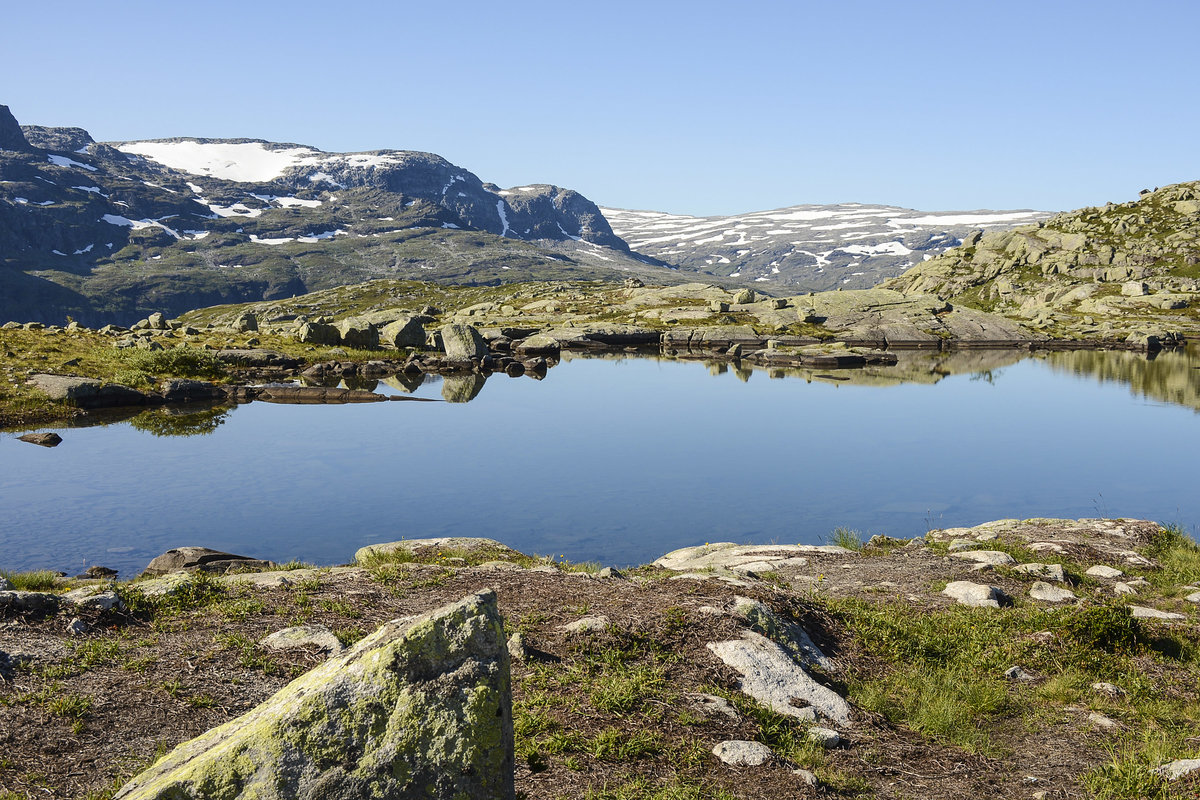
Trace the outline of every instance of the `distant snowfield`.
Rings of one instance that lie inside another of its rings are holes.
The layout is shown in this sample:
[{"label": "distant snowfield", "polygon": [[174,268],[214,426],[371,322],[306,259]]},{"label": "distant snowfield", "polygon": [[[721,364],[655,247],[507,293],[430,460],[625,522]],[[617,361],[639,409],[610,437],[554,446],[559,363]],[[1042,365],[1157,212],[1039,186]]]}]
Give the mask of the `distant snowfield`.
[{"label": "distant snowfield", "polygon": [[974,228],[1010,227],[1049,218],[1049,213],[1023,210],[1018,211],[924,212],[898,207],[848,203],[832,205],[807,205],[721,217],[702,217],[653,211],[600,208],[613,230],[635,250],[687,269],[706,271],[728,264],[727,276],[758,280],[780,280],[798,285],[829,283],[833,276],[820,277],[833,269],[865,286],[912,265],[914,251],[927,258],[958,244],[967,231]]},{"label": "distant snowfield", "polygon": [[[227,143],[185,140],[173,142],[144,141],[123,143],[116,147],[123,152],[142,156],[165,166],[192,174],[239,182],[263,183],[277,179],[287,170],[294,167],[340,166],[345,168],[368,169],[400,163],[404,160],[396,154],[385,155],[368,153],[330,154],[304,147],[272,149],[260,142]],[[329,174],[321,172],[309,178],[314,182],[324,181],[337,185]]]}]

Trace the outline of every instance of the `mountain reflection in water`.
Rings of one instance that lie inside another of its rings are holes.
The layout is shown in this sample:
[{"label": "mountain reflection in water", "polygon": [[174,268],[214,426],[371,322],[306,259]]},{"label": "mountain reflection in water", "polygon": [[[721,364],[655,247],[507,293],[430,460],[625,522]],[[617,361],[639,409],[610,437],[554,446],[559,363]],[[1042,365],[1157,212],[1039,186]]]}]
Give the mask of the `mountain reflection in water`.
[{"label": "mountain reflection in water", "polygon": [[63,444],[48,450],[0,433],[0,565],[7,569],[54,568],[74,573],[93,563],[117,568],[128,578],[166,548],[194,544],[282,561],[345,563],[361,545],[404,538],[461,535],[493,537],[524,551],[617,565],[647,562],[671,549],[707,541],[818,543],[840,525],[868,534],[916,537],[935,527],[973,525],[996,518],[1126,516],[1181,523],[1189,532],[1200,518],[1200,499],[1193,486],[1200,446],[1196,352],[1163,352],[1153,359],[1130,352],[969,351],[900,353],[897,365],[842,370],[757,368],[713,360],[569,355],[540,381],[504,375],[403,376],[345,386],[429,401],[335,405],[245,405],[138,409],[97,418],[98,427],[61,430]]}]

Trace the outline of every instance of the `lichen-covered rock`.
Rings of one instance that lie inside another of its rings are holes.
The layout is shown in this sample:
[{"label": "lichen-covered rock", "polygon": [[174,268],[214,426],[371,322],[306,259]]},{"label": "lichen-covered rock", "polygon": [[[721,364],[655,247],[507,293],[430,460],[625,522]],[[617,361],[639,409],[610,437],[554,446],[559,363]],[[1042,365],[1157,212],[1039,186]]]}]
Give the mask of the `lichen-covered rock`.
[{"label": "lichen-covered rock", "polygon": [[380,332],[380,340],[385,343],[397,348],[421,348],[426,342],[426,333],[420,318],[409,316],[403,316],[385,325]]},{"label": "lichen-covered rock", "polygon": [[114,800],[247,800],[397,798],[513,798],[513,737],[508,653],[494,593],[486,590],[427,614],[391,621],[348,651],[294,681],[256,709],[182,745],[123,787]]},{"label": "lichen-covered rock", "polygon": [[444,326],[440,331],[443,351],[447,357],[454,359],[478,359],[487,354],[487,343],[476,328],[465,324],[455,323]]}]

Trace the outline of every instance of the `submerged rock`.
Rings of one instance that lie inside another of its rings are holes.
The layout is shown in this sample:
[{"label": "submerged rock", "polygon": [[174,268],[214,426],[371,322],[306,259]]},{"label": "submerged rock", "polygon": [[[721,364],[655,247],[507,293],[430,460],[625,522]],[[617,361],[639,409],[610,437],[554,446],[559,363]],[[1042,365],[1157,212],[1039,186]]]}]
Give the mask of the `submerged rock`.
[{"label": "submerged rock", "polygon": [[55,447],[62,442],[62,437],[53,432],[29,433],[16,438],[22,441],[45,447],[51,448]]},{"label": "submerged rock", "polygon": [[508,653],[494,593],[489,589],[424,615],[390,621],[346,653],[330,660],[293,682],[257,708],[184,744],[122,788],[114,800],[180,800],[184,798],[357,800],[362,797],[496,799],[513,798],[513,737]]}]

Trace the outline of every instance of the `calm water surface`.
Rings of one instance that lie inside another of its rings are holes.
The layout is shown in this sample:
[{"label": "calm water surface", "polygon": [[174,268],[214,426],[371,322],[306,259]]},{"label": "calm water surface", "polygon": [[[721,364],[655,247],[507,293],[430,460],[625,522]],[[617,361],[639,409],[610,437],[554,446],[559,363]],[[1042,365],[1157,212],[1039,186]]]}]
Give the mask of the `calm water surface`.
[{"label": "calm water surface", "polygon": [[[1193,535],[1200,516],[1196,479],[1200,455],[1200,358],[1167,353],[1152,361],[1130,353],[1065,353],[1021,360],[1013,353],[972,353],[953,356],[905,356],[900,367],[869,371],[741,372],[698,363],[639,359],[572,359],[551,370],[544,381],[492,377],[471,402],[397,402],[347,406],[243,405],[221,416],[169,417],[160,411],[123,423],[60,431],[65,441],[55,449],[39,448],[0,434],[0,568],[78,571],[91,564],[111,565],[128,578],[168,547],[194,544],[283,561],[347,562],[360,545],[397,539],[452,535],[493,537],[524,551],[620,565],[646,562],[673,548],[711,541],[819,543],[837,526],[909,538],[935,527],[970,525],[1002,517],[1130,516],[1182,523]],[[464,399],[477,388],[432,381],[415,388],[417,397]],[[203,435],[162,435],[181,420]]]}]

